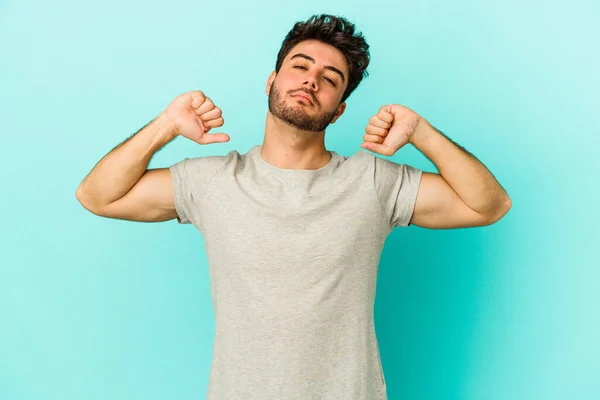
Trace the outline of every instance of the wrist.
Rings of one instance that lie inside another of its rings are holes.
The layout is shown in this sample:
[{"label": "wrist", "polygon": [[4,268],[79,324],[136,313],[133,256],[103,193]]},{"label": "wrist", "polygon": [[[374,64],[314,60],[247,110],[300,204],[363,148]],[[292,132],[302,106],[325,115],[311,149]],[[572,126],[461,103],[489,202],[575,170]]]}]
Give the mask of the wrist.
[{"label": "wrist", "polygon": [[154,153],[171,141],[177,136],[177,129],[174,128],[173,124],[167,116],[163,114],[159,114],[158,116],[140,130],[135,136],[139,138],[136,143],[143,149],[147,149]]},{"label": "wrist", "polygon": [[434,131],[433,127],[429,123],[427,120],[421,117],[414,131],[409,140],[409,143],[413,144],[415,147],[419,148],[425,144],[429,139]]},{"label": "wrist", "polygon": [[156,129],[160,137],[168,141],[175,139],[179,134],[179,130],[175,122],[169,115],[164,112],[161,112],[154,121],[156,125]]}]

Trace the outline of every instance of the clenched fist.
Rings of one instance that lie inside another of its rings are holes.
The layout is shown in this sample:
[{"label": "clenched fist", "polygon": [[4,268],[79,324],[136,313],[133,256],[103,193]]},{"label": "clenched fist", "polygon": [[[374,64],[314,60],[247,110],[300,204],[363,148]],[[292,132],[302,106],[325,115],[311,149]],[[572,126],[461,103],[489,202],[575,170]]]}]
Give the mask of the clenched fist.
[{"label": "clenched fist", "polygon": [[371,117],[368,124],[365,129],[364,142],[361,147],[382,155],[391,156],[402,147],[408,143],[410,143],[412,138],[419,127],[426,123],[424,119],[411,109],[405,106],[397,104],[389,104],[381,107],[377,113]]},{"label": "clenched fist", "polygon": [[177,133],[191,140],[200,144],[207,144],[223,142],[227,142],[231,139],[227,134],[221,133],[208,133],[211,129],[222,126],[224,122],[221,109],[215,106],[211,99],[205,95],[202,91],[192,91],[182,94],[175,98],[162,113],[174,124]]}]

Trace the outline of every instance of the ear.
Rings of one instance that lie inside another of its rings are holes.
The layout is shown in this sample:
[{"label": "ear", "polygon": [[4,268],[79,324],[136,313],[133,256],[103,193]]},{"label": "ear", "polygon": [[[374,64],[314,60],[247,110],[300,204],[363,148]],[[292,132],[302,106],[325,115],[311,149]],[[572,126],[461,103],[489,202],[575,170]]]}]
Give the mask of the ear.
[{"label": "ear", "polygon": [[267,82],[266,91],[267,96],[269,95],[270,91],[270,89],[276,76],[276,72],[274,71],[273,70],[269,77]]},{"label": "ear", "polygon": [[346,108],[346,102],[342,102],[338,107],[337,109],[334,117],[330,123],[335,123],[339,117],[343,114]]}]

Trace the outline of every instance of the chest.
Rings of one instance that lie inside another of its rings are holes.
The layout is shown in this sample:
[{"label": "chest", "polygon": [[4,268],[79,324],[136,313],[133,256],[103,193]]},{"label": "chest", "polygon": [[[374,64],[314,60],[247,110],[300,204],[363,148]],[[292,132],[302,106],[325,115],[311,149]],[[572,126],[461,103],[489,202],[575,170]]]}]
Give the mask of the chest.
[{"label": "chest", "polygon": [[288,262],[322,259],[338,259],[358,251],[367,251],[372,248],[380,248],[388,232],[382,217],[381,210],[377,198],[361,190],[327,190],[308,192],[277,192],[245,191],[238,188],[230,188],[226,191],[211,191],[203,200],[201,212],[201,231],[208,246],[233,255],[239,254],[246,258],[261,257],[269,257],[274,261],[284,259]]}]

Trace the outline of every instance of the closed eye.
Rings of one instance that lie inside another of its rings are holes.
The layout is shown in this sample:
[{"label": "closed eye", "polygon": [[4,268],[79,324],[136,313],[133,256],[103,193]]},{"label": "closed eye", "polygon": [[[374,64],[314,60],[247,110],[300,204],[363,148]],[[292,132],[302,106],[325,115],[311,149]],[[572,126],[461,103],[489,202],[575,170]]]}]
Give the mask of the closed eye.
[{"label": "closed eye", "polygon": [[[330,78],[326,77],[323,78],[330,84],[335,87],[336,86],[335,81]],[[303,70],[307,70],[307,68],[301,65],[297,65],[293,67],[299,69]]]}]

